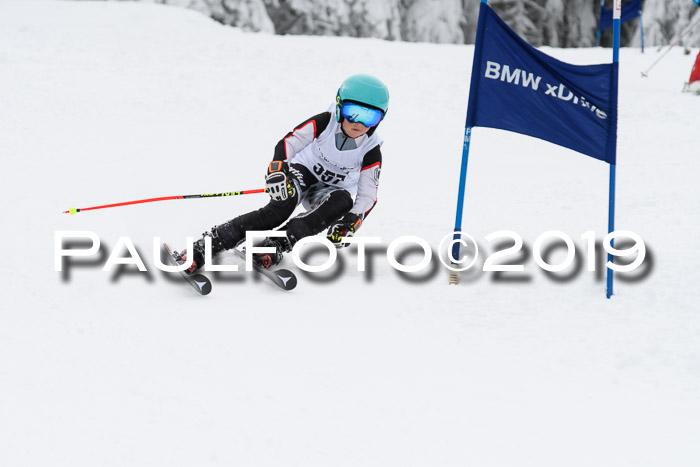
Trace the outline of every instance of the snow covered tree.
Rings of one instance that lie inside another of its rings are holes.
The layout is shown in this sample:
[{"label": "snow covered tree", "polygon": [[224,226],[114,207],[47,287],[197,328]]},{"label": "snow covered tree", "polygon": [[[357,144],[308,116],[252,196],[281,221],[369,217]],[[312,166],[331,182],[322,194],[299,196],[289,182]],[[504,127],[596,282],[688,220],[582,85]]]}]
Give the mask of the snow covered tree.
[{"label": "snow covered tree", "polygon": [[251,31],[258,31],[274,33],[276,28],[268,15],[264,4],[262,0],[204,0],[210,5],[212,18],[224,24],[239,27],[244,30]]},{"label": "snow covered tree", "polygon": [[135,0],[147,3],[164,4],[191,9],[202,13],[223,24],[241,28],[246,31],[275,33],[275,27],[267,13],[263,0]]},{"label": "snow covered tree", "polygon": [[[225,24],[235,26],[247,31],[260,31],[282,34],[326,35],[382,38],[380,39],[448,43],[473,43],[475,38],[480,0],[140,0],[155,3],[162,3],[195,9]],[[547,45],[557,47],[594,47],[600,4],[599,0],[490,0],[489,5],[520,35],[534,46]],[[645,40],[648,45],[667,45],[682,31],[700,18],[700,9],[690,0],[643,0]],[[621,25],[621,45],[640,46],[639,21],[635,20]],[[684,37],[683,45],[700,47],[700,23]],[[608,47],[612,42],[612,33],[609,29],[601,36],[601,44]],[[606,0],[606,8],[611,9],[613,0]]]},{"label": "snow covered tree", "polygon": [[347,36],[352,29],[350,25],[350,14],[351,10],[349,4],[343,0],[328,0],[324,1],[310,0],[266,0],[266,7],[269,15],[275,25],[277,34],[327,35]]},{"label": "snow covered tree", "polygon": [[541,4],[544,0],[492,0],[489,4],[512,29],[532,45],[538,46],[543,44],[543,34],[542,27],[547,13]]},{"label": "snow covered tree", "polygon": [[416,0],[405,5],[405,10],[402,20],[402,39],[410,41],[444,43],[465,43],[464,37],[463,24],[465,20],[461,0]]},{"label": "snow covered tree", "polygon": [[355,37],[371,37],[392,40],[401,40],[401,9],[399,0],[382,1],[370,0],[355,0],[351,5],[350,20],[353,30],[351,35]]},{"label": "snow covered tree", "polygon": [[[700,47],[700,8],[690,0],[645,0],[643,14],[645,42],[652,45],[668,45],[684,31],[690,29],[680,43],[689,47]],[[632,39],[632,44],[636,46],[641,44],[638,29]]]}]

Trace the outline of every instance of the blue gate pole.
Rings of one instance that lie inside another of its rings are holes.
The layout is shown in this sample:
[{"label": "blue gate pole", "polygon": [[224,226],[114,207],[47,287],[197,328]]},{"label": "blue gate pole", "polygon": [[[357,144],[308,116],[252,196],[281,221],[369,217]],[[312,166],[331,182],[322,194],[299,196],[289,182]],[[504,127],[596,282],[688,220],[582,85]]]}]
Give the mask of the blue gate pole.
[{"label": "blue gate pole", "polygon": [[[616,166],[615,164],[610,164],[609,189],[609,205],[608,228],[608,233],[614,232],[615,192]],[[607,280],[606,297],[609,299],[613,294],[613,271],[608,266],[607,275]],[[606,259],[612,263],[614,258],[609,252]],[[614,248],[614,239],[610,239],[610,245]]]},{"label": "blue gate pole", "polygon": [[600,9],[598,25],[596,36],[596,47],[600,46],[600,41],[601,33],[600,24],[601,24],[604,7],[604,0],[600,0]]},{"label": "blue gate pole", "polygon": [[640,17],[639,15],[640,23],[640,27],[641,45],[641,53],[644,53],[644,39],[643,20],[643,14],[640,10]]},{"label": "blue gate pole", "polygon": [[[621,19],[620,21],[621,11],[621,0],[615,0],[614,4],[613,17],[613,64],[619,63],[620,29]],[[609,205],[608,228],[608,234],[614,231],[615,192],[616,164],[610,164],[609,191]],[[606,297],[609,299],[613,294],[613,270],[608,267],[607,274],[607,284]],[[608,262],[613,263],[614,257],[608,252]],[[612,238],[610,242],[611,247],[614,247],[614,241]]]},{"label": "blue gate pole", "polygon": [[[472,126],[466,126],[464,136],[463,148],[461,165],[457,206],[453,240],[458,240],[461,236],[460,231],[461,233],[464,201],[464,194],[466,183],[467,170],[471,136]],[[459,260],[460,242],[455,242],[452,248],[452,259]]]},{"label": "blue gate pole", "polygon": [[[483,42],[485,33],[484,26],[484,22],[485,14],[482,14],[487,5],[487,0],[480,0],[480,9],[472,68],[472,73],[470,85],[469,99],[467,111],[467,120],[465,126],[463,145],[457,206],[455,221],[453,240],[454,242],[451,253],[452,259],[459,261],[460,243],[462,227],[462,222],[468,162],[472,129],[474,125],[470,122],[474,120],[474,113],[477,106],[478,86],[480,73],[481,53],[481,45]],[[451,284],[457,284],[458,279],[456,271],[451,271],[449,282]],[[453,260],[452,264],[456,264]]]}]

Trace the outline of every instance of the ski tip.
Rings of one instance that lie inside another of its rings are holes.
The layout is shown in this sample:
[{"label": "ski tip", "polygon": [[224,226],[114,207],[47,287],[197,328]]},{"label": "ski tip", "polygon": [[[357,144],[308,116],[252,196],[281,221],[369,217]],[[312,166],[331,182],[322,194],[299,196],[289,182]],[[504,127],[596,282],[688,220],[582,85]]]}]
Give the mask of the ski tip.
[{"label": "ski tip", "polygon": [[62,212],[64,213],[68,213],[72,216],[76,214],[78,212],[80,212],[80,209],[72,208],[72,207],[68,209],[70,210],[64,211]]},{"label": "ski tip", "polygon": [[200,274],[195,274],[192,276],[192,280],[199,290],[201,295],[208,295],[212,289],[212,285],[209,279],[204,276]]},{"label": "ski tip", "polygon": [[278,269],[274,271],[275,276],[279,279],[281,287],[287,291],[293,290],[297,285],[297,279],[295,275],[292,271],[285,269]]}]

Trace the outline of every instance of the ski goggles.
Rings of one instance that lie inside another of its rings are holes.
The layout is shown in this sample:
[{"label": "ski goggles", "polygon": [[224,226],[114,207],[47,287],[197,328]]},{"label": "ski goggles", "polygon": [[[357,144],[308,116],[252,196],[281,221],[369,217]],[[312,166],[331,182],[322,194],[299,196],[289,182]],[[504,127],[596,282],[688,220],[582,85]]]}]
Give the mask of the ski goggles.
[{"label": "ski goggles", "polygon": [[373,127],[379,124],[383,117],[384,113],[380,110],[374,108],[368,107],[352,102],[345,102],[342,107],[342,116],[349,121],[354,123],[357,122],[361,123],[367,127]]}]

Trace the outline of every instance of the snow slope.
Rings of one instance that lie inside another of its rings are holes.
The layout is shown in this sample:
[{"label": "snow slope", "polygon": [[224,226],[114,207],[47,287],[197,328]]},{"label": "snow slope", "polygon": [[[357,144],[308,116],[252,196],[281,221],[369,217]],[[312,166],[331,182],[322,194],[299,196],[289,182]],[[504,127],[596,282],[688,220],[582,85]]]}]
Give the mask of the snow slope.
[{"label": "snow slope", "polygon": [[[213,294],[200,298],[185,284],[154,269],[151,240],[158,235],[174,244],[266,202],[265,195],[165,202],[65,215],[64,210],[142,198],[259,188],[275,143],[298,123],[329,106],[341,81],[349,74],[369,71],[391,87],[392,106],[380,129],[385,141],[380,201],[359,234],[382,237],[384,246],[401,235],[423,236],[435,248],[453,224],[472,47],[246,33],[220,25],[196,13],[170,7],[128,3],[2,1],[0,5],[0,109],[4,263],[8,272],[0,315],[0,466],[590,466],[696,466],[700,457],[700,319],[698,312],[698,121],[700,98],[679,92],[695,57],[674,49],[644,80],[638,75],[659,55],[622,49],[618,160],[617,227],[640,233],[651,252],[642,279],[616,282],[616,296],[606,301],[603,276],[583,270],[565,282],[549,279],[528,256],[522,257],[526,270],[511,281],[483,272],[466,273],[458,286],[447,286],[447,272],[437,264],[430,274],[400,275],[389,266],[381,250],[374,254],[370,273],[358,273],[355,249],[342,250],[343,272],[300,276],[299,288],[287,294],[244,272],[215,276]],[[582,248],[581,234],[593,229],[601,240],[607,227],[607,165],[538,140],[494,130],[475,129],[470,160],[464,226],[488,250],[484,235],[503,228],[519,232],[530,249],[538,235],[553,228],[569,233]],[[54,271],[54,233],[63,230],[89,230],[100,236],[104,255],[64,274]],[[150,272],[100,270],[120,236],[131,237]],[[581,64],[610,61],[611,51],[602,49],[544,49],[560,59]],[[231,255],[222,255],[222,263],[241,264]]]}]

